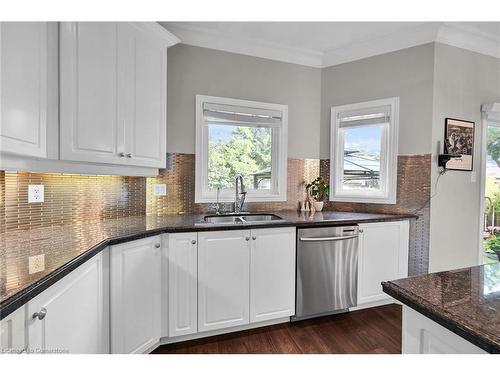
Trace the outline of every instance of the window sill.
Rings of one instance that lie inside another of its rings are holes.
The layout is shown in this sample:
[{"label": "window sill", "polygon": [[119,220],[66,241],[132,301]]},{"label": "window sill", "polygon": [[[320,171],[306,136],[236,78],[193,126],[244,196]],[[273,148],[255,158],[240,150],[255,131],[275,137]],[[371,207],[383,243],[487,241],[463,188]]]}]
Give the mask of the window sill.
[{"label": "window sill", "polygon": [[397,202],[396,197],[370,197],[350,196],[339,196],[335,197],[330,197],[329,201],[334,202],[357,203],[361,203],[382,204],[396,204]]}]

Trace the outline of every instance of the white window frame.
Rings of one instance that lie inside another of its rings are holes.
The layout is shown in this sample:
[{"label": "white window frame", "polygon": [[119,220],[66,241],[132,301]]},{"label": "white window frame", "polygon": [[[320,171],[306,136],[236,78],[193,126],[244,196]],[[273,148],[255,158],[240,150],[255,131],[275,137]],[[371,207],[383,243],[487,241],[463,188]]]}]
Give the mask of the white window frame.
[{"label": "white window frame", "polygon": [[[383,99],[332,107],[331,112],[330,168],[330,201],[365,203],[395,204],[397,197],[397,167],[398,145],[399,121],[399,97],[394,97]],[[380,176],[381,188],[381,192],[371,191],[344,191],[342,182],[344,163],[344,140],[340,132],[339,122],[340,123],[339,115],[347,111],[357,111],[382,106],[390,106],[390,119],[388,124],[383,128],[382,136]]]},{"label": "white window frame", "polygon": [[[288,132],[288,106],[280,104],[260,102],[213,96],[201,95],[196,95],[196,147],[195,170],[195,203],[211,203],[216,201],[216,189],[208,189],[208,127],[203,114],[203,104],[207,103],[248,107],[253,109],[276,110],[281,111],[282,115],[281,125],[273,130],[272,159],[272,173],[276,173],[270,192],[262,192],[256,193],[255,190],[248,193],[245,200],[247,202],[260,202],[283,201],[287,201],[287,150],[288,140],[287,136]],[[234,202],[234,189],[226,190],[220,191],[219,202]]]}]

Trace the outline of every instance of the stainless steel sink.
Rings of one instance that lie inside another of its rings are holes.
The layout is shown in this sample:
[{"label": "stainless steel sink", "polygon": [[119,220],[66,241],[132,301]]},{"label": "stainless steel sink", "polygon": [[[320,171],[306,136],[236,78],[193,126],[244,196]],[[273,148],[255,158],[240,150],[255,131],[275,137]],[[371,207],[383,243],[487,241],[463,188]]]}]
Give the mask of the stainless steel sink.
[{"label": "stainless steel sink", "polygon": [[204,217],[204,221],[208,223],[217,224],[236,224],[255,223],[259,223],[279,220],[283,220],[282,218],[276,215],[272,214],[257,214],[247,213],[245,214],[232,214],[212,215],[208,215]]}]

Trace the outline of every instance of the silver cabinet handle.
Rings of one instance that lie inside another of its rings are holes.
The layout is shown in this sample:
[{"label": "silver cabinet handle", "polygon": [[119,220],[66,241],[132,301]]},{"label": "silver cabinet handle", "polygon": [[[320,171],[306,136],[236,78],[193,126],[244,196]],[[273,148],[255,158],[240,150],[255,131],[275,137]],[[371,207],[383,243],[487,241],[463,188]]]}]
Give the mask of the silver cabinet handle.
[{"label": "silver cabinet handle", "polygon": [[250,239],[250,236],[246,236],[245,239],[247,241],[251,240]]},{"label": "silver cabinet handle", "polygon": [[39,320],[43,320],[45,317],[47,313],[47,310],[44,308],[40,308],[42,309],[38,312],[35,312],[32,317],[34,319],[38,318]]},{"label": "silver cabinet handle", "polygon": [[351,236],[342,236],[322,237],[300,237],[300,241],[305,241],[303,242],[310,241],[308,242],[327,241],[337,241],[351,239],[359,237],[357,235],[353,235]]},{"label": "silver cabinet handle", "polygon": [[363,233],[365,231],[363,229],[359,229],[358,231],[359,233]]},{"label": "silver cabinet handle", "polygon": [[193,244],[193,245],[197,243],[197,241],[193,239],[192,241],[191,239],[191,244]]},{"label": "silver cabinet handle", "polygon": [[125,157],[125,153],[123,152],[121,152],[117,155],[119,155],[119,157]]},{"label": "silver cabinet handle", "polygon": [[258,238],[256,236],[252,236],[252,240],[256,240]]},{"label": "silver cabinet handle", "polygon": [[133,154],[132,156],[132,153],[127,153],[126,156],[128,158],[132,158]]},{"label": "silver cabinet handle", "polygon": [[161,246],[161,244],[160,243],[156,243],[155,246],[155,248],[160,248]]}]

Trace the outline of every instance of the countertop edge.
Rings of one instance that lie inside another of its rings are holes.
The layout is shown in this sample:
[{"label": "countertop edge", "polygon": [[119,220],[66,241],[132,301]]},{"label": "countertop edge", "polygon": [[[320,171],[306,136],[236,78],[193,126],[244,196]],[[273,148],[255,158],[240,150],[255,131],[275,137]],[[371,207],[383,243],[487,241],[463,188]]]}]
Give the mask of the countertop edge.
[{"label": "countertop edge", "polygon": [[387,294],[416,311],[473,344],[479,347],[489,353],[496,354],[500,353],[500,345],[478,334],[450,318],[443,315],[431,308],[429,304],[425,302],[422,298],[408,291],[389,281],[381,283],[383,291]]},{"label": "countertop edge", "polygon": [[38,295],[97,254],[109,246],[166,233],[197,232],[227,230],[250,229],[276,227],[294,227],[298,228],[327,226],[350,225],[361,223],[378,222],[386,222],[408,220],[417,220],[418,216],[410,214],[395,214],[394,217],[390,217],[362,219],[331,220],[304,222],[298,222],[286,220],[275,222],[260,224],[224,225],[205,225],[167,226],[128,234],[117,237],[111,237],[103,240],[35,282],[4,300],[0,302],[0,321],[6,317]]}]

